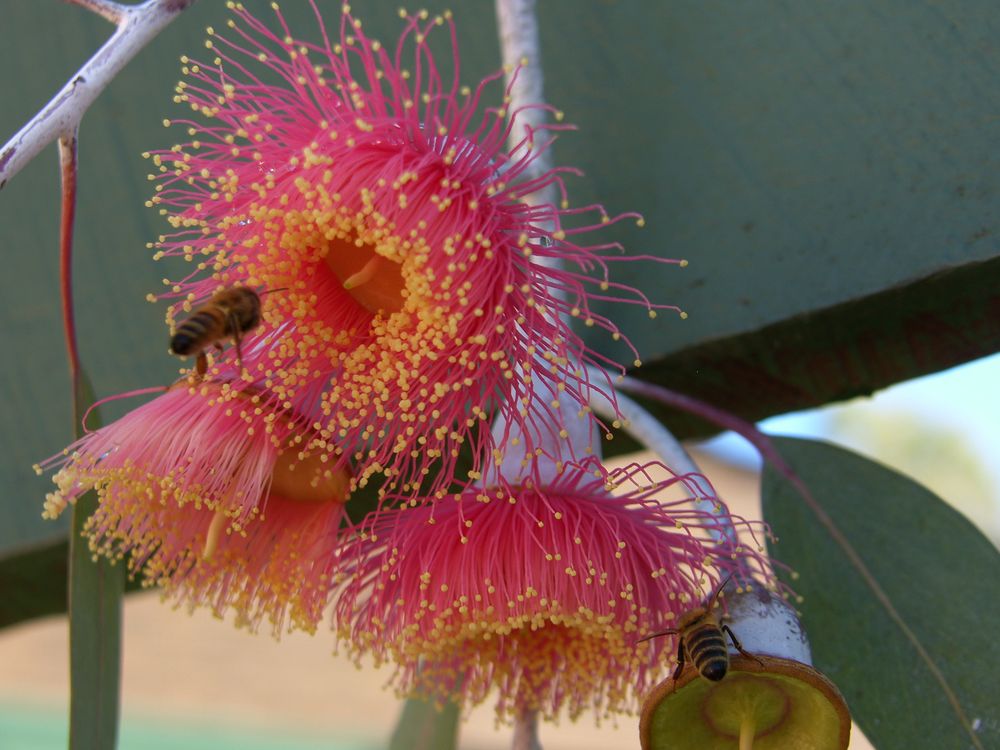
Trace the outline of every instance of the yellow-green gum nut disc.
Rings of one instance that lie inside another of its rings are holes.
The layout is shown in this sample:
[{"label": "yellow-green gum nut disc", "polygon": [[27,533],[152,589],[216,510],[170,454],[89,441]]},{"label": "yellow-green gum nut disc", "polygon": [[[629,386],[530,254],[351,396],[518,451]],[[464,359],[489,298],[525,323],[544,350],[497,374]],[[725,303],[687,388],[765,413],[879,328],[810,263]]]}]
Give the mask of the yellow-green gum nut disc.
[{"label": "yellow-green gum nut disc", "polygon": [[729,672],[723,680],[711,683],[689,666],[675,682],[671,677],[658,685],[644,702],[640,724],[641,747],[645,750],[779,750],[844,750],[848,746],[851,722],[846,704],[835,685],[813,668],[798,662],[760,655],[760,663],[750,657],[732,656]]}]

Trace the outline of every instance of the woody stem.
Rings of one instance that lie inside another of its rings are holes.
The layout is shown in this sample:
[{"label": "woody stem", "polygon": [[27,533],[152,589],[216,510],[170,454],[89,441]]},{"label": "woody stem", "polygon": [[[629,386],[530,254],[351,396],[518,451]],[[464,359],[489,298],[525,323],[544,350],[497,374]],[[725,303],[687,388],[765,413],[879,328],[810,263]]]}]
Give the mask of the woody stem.
[{"label": "woody stem", "polygon": [[533,710],[522,709],[514,719],[514,733],[512,741],[512,750],[542,750],[538,737],[538,712]]},{"label": "woody stem", "polygon": [[116,24],[117,29],[104,45],[75,73],[60,91],[19,131],[0,150],[0,189],[49,144],[60,138],[67,138],[74,134],[84,114],[97,97],[131,59],[165,27],[196,0],[149,0],[137,5],[126,5],[105,0],[73,0],[76,4],[93,11]]}]

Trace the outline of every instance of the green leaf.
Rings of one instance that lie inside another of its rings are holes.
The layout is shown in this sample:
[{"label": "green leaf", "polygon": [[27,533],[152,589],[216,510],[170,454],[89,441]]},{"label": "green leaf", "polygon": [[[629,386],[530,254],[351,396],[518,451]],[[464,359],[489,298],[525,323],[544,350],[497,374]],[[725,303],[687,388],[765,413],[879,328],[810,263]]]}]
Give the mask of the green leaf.
[{"label": "green leaf", "polygon": [[[26,547],[8,549],[0,559],[0,591],[4,592],[0,600],[0,628],[20,623],[32,619],[66,612],[69,574],[69,552],[68,535],[63,534]],[[126,580],[126,592],[142,591],[141,580]]]},{"label": "green leaf", "polygon": [[69,548],[65,534],[55,538],[26,547],[8,549],[0,559],[0,590],[4,593],[0,599],[0,628],[34,618],[65,612],[67,607],[68,559]]},{"label": "green leaf", "polygon": [[[73,506],[69,550],[70,719],[69,750],[106,750],[117,746],[120,693],[122,604],[125,582],[125,565],[94,555],[84,534],[87,521],[96,510],[100,501],[93,490],[81,496]],[[74,381],[74,422],[79,436],[84,415],[94,400],[92,387],[83,367]],[[100,417],[95,410],[88,421],[96,428],[100,426]]]},{"label": "green leaf", "polygon": [[[683,323],[668,313],[650,321],[641,308],[598,307],[635,341],[645,365],[634,374],[723,407],[751,421],[856,395],[1000,350],[1000,216],[993,205],[1000,182],[1000,123],[993,116],[1000,102],[994,76],[1000,65],[1000,15],[991,4],[959,2],[873,4],[862,0],[817,4],[757,0],[736,4],[723,0],[619,0],[580,8],[570,0],[539,2],[546,97],[581,128],[556,142],[556,161],[581,166],[588,177],[567,183],[574,202],[602,201],[611,212],[633,209],[645,214],[646,227],[615,230],[629,250],[689,259],[687,269],[655,269],[644,263],[626,264],[620,277],[657,299],[676,303],[690,315]],[[678,435],[705,434],[704,424],[671,415],[668,424]],[[592,328],[590,341],[608,351],[605,339]]]},{"label": "green leaf", "polygon": [[113,564],[103,557],[95,559],[82,532],[86,519],[96,510],[98,503],[97,495],[92,491],[80,497],[74,506],[72,532],[70,544],[70,750],[105,750],[116,747],[120,688],[122,601],[125,576],[124,564]]},{"label": "green leaf", "polygon": [[405,702],[402,714],[393,733],[390,743],[390,750],[453,750],[457,747],[459,707],[451,702],[441,708],[432,702],[411,698]]},{"label": "green leaf", "polygon": [[[693,396],[751,422],[779,414],[864,395],[898,382],[1000,352],[1000,258],[947,269],[906,285],[777,322],[760,329],[706,341],[667,354],[636,371],[635,376]],[[659,407],[652,408],[674,433],[683,437],[708,436],[718,429],[695,417]],[[807,286],[816,283],[804,275]],[[776,278],[775,288],[786,283]]]},{"label": "green leaf", "polygon": [[1000,716],[997,712],[997,697],[1000,693],[1000,642],[995,633],[1000,617],[1000,553],[968,520],[910,479],[849,451],[822,442],[777,438],[774,444],[808,489],[809,498],[804,500],[793,484],[768,467],[763,480],[764,515],[780,541],[772,546],[774,556],[801,574],[792,584],[802,597],[803,623],[809,634],[816,666],[828,675],[844,693],[856,721],[880,750],[919,748],[1000,747]]}]

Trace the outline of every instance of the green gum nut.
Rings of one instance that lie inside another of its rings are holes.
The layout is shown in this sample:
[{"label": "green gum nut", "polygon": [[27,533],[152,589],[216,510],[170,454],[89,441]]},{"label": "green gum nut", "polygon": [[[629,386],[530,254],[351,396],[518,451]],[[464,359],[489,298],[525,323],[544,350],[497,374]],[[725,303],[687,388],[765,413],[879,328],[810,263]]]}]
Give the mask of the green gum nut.
[{"label": "green gum nut", "polygon": [[847,706],[835,685],[812,667],[808,642],[792,607],[761,587],[741,592],[728,590],[725,597],[728,613],[724,621],[740,640],[746,657],[730,643],[730,664],[726,676],[716,683],[704,678],[689,663],[676,680],[669,678],[658,684],[644,702],[640,725],[642,750],[844,750],[848,746],[851,722]]}]

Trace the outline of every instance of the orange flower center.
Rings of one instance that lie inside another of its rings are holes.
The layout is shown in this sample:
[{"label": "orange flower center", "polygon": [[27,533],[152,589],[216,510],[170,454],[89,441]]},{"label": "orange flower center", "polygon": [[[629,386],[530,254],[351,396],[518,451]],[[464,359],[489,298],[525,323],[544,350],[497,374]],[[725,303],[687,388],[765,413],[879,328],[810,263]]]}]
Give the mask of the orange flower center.
[{"label": "orange flower center", "polygon": [[[345,503],[349,500],[351,475],[346,470],[330,468],[326,454],[316,453],[300,458],[296,450],[290,448],[278,455],[272,471],[271,482],[267,500],[276,499],[297,503],[318,505],[324,503]],[[229,517],[224,507],[218,507],[215,512],[207,532],[202,554],[204,560],[210,560],[217,549],[221,535],[229,524]]]},{"label": "orange flower center", "polygon": [[286,450],[279,455],[273,468],[270,495],[295,502],[315,504],[327,502],[348,502],[350,491],[350,475],[346,470],[329,468],[327,454],[315,453],[300,459],[295,450]]},{"label": "orange flower center", "polygon": [[325,262],[342,283],[344,288],[360,305],[373,314],[381,312],[385,315],[402,310],[404,282],[400,264],[379,254],[369,245],[334,237],[330,242],[329,250],[325,256]]}]

